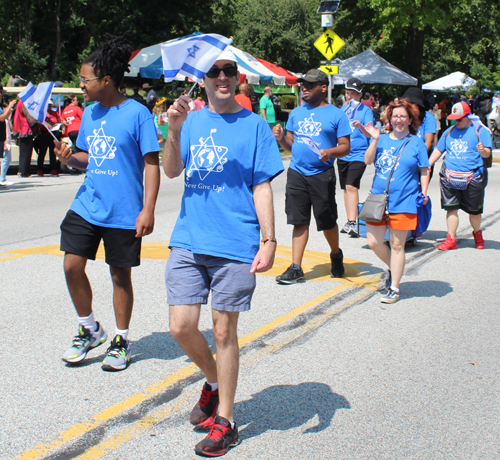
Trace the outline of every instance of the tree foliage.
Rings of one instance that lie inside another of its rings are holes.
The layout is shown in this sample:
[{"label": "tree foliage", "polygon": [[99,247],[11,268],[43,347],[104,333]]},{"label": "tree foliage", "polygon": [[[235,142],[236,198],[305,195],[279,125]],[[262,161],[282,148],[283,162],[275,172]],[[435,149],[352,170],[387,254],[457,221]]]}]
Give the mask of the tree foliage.
[{"label": "tree foliage", "polygon": [[286,68],[304,72],[310,68],[318,65],[318,55],[312,52],[314,42],[322,32],[319,15],[316,14],[318,2],[309,0],[250,0],[240,3],[235,19],[238,26],[234,33],[234,45],[246,51]]},{"label": "tree foliage", "polygon": [[[234,38],[234,45],[246,51],[296,72],[303,72],[318,65],[323,57],[312,45],[323,31],[317,9],[320,0],[148,0],[19,0],[15,2],[5,0],[0,3],[0,68],[2,74],[17,74],[35,83],[45,79],[76,82],[81,61],[100,44],[104,33],[121,34],[129,31],[129,38],[137,49],[198,31],[219,33]],[[398,67],[425,82],[455,71],[461,71],[479,81],[479,88],[492,88],[500,86],[500,22],[496,20],[500,12],[499,0],[471,0],[464,2],[451,0],[342,0],[335,18],[334,30],[347,43],[337,56],[343,60],[370,48]]]}]

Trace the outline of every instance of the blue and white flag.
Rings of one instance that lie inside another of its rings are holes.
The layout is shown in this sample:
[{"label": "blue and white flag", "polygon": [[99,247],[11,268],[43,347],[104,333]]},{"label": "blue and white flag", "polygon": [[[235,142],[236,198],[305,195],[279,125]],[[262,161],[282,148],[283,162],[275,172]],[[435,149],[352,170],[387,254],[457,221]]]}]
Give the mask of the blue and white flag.
[{"label": "blue and white flag", "polygon": [[231,44],[232,40],[220,35],[214,34],[200,34],[165,43],[161,45],[161,52],[163,65],[164,81],[171,82],[175,77],[179,73],[190,78],[199,83],[210,69],[227,46]]},{"label": "blue and white flag", "polygon": [[490,134],[491,136],[491,131],[487,126],[483,124],[481,120],[478,116],[473,114],[469,114],[468,117],[472,122],[477,132],[480,133],[482,129],[486,129]]},{"label": "blue and white flag", "polygon": [[51,96],[54,83],[52,82],[40,83],[37,88],[30,81],[25,90],[20,93],[19,97],[23,102],[30,115],[42,123],[45,121],[48,106]]}]

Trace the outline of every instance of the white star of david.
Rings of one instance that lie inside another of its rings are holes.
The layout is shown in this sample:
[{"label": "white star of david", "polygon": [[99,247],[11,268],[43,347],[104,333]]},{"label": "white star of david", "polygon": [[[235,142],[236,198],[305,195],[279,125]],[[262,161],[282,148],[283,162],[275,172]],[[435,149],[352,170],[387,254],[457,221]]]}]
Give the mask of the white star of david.
[{"label": "white star of david", "polygon": [[322,129],[321,128],[321,123],[319,122],[315,122],[313,119],[314,112],[310,114],[312,115],[308,118],[305,118],[304,121],[300,121],[298,122],[299,126],[299,128],[298,132],[301,133],[306,134],[310,136],[315,136],[319,135]]},{"label": "white star of david", "polygon": [[93,158],[97,166],[100,167],[105,159],[113,159],[115,156],[116,147],[114,147],[115,139],[114,137],[110,137],[105,135],[103,128],[103,125],[107,122],[103,121],[99,130],[94,130],[94,136],[88,136],[86,141],[90,144],[89,150],[89,154],[90,158]]},{"label": "white star of david", "polygon": [[[394,147],[392,147],[388,150],[384,150],[382,154],[378,158],[376,162],[376,166],[379,170],[382,176],[389,172],[392,168],[394,164],[395,159],[394,152]],[[394,168],[397,169],[397,166]]]},{"label": "white star of david", "polygon": [[468,143],[465,141],[461,139],[456,139],[451,142],[451,147],[450,156],[459,156],[467,151],[468,147]]},{"label": "white star of david", "polygon": [[200,144],[191,145],[190,149],[192,156],[191,164],[186,174],[187,177],[191,177],[193,171],[197,171],[202,182],[211,172],[223,172],[223,165],[227,162],[227,158],[224,158],[229,148],[215,145],[212,134],[216,132],[216,128],[210,131],[210,136],[205,139],[201,138],[199,140]]}]

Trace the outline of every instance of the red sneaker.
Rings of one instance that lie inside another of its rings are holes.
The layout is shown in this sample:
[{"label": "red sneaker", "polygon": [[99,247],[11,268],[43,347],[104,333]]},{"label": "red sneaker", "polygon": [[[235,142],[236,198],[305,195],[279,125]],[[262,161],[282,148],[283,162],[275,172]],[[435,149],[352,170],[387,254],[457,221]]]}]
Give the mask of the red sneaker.
[{"label": "red sneaker", "polygon": [[219,399],[218,390],[212,391],[210,385],[206,382],[202,390],[202,393],[198,402],[193,409],[190,416],[190,423],[199,427],[208,429],[213,425],[219,403]]},{"label": "red sneaker", "polygon": [[37,173],[38,176],[43,177],[44,175],[44,173],[42,171],[38,170]]},{"label": "red sneaker", "polygon": [[447,234],[447,237],[445,241],[438,246],[438,249],[444,251],[448,250],[457,249],[457,240],[452,238],[451,238],[450,234]]},{"label": "red sneaker", "polygon": [[51,172],[50,170],[50,175],[55,177],[59,177],[59,173],[58,175],[57,171],[53,170]]},{"label": "red sneaker", "polygon": [[478,249],[483,249],[485,244],[485,242],[482,236],[482,231],[480,230],[476,232],[473,232],[473,236],[475,241],[475,247]]},{"label": "red sneaker", "polygon": [[215,416],[214,424],[206,438],[198,443],[195,448],[196,454],[203,456],[215,457],[225,455],[230,448],[239,444],[238,429],[236,424],[234,424],[234,430],[231,426],[230,422],[226,419],[219,416]]}]

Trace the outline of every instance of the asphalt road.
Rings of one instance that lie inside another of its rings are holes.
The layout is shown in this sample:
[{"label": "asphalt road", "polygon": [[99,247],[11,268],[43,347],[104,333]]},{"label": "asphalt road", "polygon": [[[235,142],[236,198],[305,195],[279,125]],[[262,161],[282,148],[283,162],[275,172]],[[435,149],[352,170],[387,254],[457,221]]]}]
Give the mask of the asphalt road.
[{"label": "asphalt road", "polygon": [[[284,173],[273,182],[277,223],[278,255],[273,271],[258,276],[258,285],[251,312],[241,315],[239,330],[242,358],[235,414],[243,443],[229,452],[225,458],[254,459],[485,459],[499,459],[500,384],[498,339],[500,335],[498,275],[500,240],[500,164],[496,163],[490,171],[484,218],[486,249],[476,251],[467,219],[461,213],[459,250],[443,253],[435,247],[446,236],[445,213],[439,209],[438,181],[431,182],[434,215],[429,229],[407,253],[407,269],[401,285],[402,300],[392,305],[380,304],[383,267],[364,240],[340,236],[346,262],[346,277],[340,281],[329,278],[328,248],[321,234],[312,231],[305,259],[306,284],[278,286],[273,279],[290,264],[291,227],[287,227],[284,212]],[[58,250],[59,226],[83,178],[68,176],[23,179],[0,193],[1,242],[0,247],[0,378],[0,459],[193,459],[193,447],[204,435],[191,428],[187,416],[201,389],[202,377],[170,336],[163,277],[169,237],[179,210],[182,179],[170,180],[163,176],[154,233],[144,240],[142,265],[134,271],[135,307],[131,328],[133,363],[124,373],[104,373],[100,366],[106,347],[93,349],[80,367],[67,367],[60,358],[76,332],[75,316],[65,284],[62,267],[62,255]],[[88,264],[88,274],[94,289],[94,307],[97,318],[112,336],[114,329],[109,271],[102,258]],[[204,309],[201,326],[212,345],[209,308]],[[369,168],[363,180],[361,196],[365,197],[374,174]],[[340,225],[346,221],[340,194]]]}]

